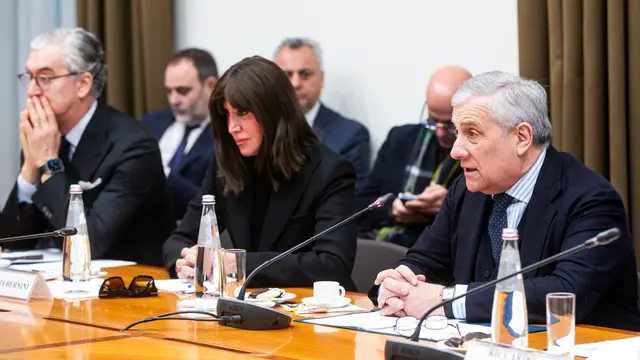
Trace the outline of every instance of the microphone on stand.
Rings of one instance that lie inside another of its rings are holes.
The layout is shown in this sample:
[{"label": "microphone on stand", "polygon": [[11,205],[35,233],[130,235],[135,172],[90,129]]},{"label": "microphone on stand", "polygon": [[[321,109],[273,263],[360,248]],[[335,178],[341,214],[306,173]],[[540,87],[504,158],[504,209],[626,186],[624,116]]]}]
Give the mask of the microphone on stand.
[{"label": "microphone on stand", "polygon": [[50,237],[60,237],[71,236],[77,234],[77,229],[74,227],[64,227],[66,228],[59,229],[52,232],[43,233],[17,236],[4,238],[0,238],[0,244],[11,242],[34,239]]},{"label": "microphone on stand", "polygon": [[238,294],[237,299],[229,298],[220,298],[217,302],[217,316],[228,316],[239,315],[243,318],[241,322],[221,322],[222,325],[234,327],[249,330],[270,330],[281,329],[289,327],[292,318],[289,314],[244,301],[247,287],[252,278],[263,269],[267,267],[286,256],[308,245],[328,233],[347,224],[366,213],[374,209],[382,207],[391,199],[395,196],[391,193],[387,193],[363,209],[295,246],[258,266],[252,273],[248,275]]},{"label": "microphone on stand", "polygon": [[612,228],[598,234],[594,237],[587,240],[583,243],[542,260],[525,267],[518,271],[500,278],[490,281],[461,295],[453,297],[434,306],[427,311],[420,319],[409,341],[389,338],[386,342],[385,347],[385,360],[406,360],[439,359],[443,360],[454,359],[464,359],[460,355],[452,351],[441,349],[425,344],[418,343],[421,325],[431,313],[440,307],[446,305],[464,297],[477,293],[520,274],[525,273],[586,249],[602,245],[606,245],[619,238],[621,231],[617,228]]}]

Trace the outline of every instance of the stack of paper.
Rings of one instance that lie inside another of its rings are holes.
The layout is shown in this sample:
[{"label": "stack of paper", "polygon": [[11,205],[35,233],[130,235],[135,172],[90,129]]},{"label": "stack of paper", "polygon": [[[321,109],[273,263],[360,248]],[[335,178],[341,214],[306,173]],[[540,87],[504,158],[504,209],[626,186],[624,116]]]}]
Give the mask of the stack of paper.
[{"label": "stack of paper", "polygon": [[610,359],[623,360],[636,360],[640,359],[640,336],[631,338],[593,343],[576,345],[574,348],[574,355],[587,358],[590,360],[606,360]]},{"label": "stack of paper", "polygon": [[[399,318],[380,315],[380,311],[372,311],[374,312],[354,313],[310,319],[298,320],[296,321],[320,325],[330,326],[397,336],[410,336],[413,332],[412,330],[399,332],[394,328]],[[438,341],[448,339],[454,337],[460,337],[472,332],[483,332],[489,334],[491,330],[490,326],[470,324],[456,320],[449,320],[449,326],[443,329],[431,330],[423,326],[420,333],[420,339],[434,341]]]}]

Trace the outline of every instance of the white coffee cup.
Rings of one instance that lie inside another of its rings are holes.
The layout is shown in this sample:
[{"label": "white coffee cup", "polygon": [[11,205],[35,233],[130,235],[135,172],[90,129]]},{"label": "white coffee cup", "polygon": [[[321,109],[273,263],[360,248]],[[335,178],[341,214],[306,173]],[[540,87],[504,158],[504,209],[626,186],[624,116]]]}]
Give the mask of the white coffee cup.
[{"label": "white coffee cup", "polygon": [[340,286],[338,282],[332,281],[318,281],[314,282],[313,291],[314,300],[318,302],[327,303],[331,303],[336,301],[340,298],[344,297],[346,292],[344,287]]}]

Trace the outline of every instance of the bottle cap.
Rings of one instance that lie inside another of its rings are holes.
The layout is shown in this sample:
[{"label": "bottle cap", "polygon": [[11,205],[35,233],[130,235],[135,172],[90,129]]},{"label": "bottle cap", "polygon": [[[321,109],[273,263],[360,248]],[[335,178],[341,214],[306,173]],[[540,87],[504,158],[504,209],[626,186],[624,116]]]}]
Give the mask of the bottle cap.
[{"label": "bottle cap", "polygon": [[74,184],[70,186],[70,193],[73,194],[82,194],[83,192],[82,188],[78,185],[76,184]]},{"label": "bottle cap", "polygon": [[502,238],[505,239],[518,239],[518,230],[516,229],[508,228],[504,228],[502,234]]},{"label": "bottle cap", "polygon": [[215,196],[213,195],[203,195],[202,198],[202,204],[215,204]]}]

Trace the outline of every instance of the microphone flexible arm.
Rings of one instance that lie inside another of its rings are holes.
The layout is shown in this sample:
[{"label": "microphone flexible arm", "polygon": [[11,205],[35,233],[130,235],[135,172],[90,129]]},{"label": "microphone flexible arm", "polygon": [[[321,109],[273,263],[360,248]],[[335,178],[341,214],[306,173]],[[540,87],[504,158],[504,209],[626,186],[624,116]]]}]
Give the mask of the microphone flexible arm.
[{"label": "microphone flexible arm", "polygon": [[71,236],[77,234],[77,229],[74,227],[67,227],[50,232],[38,234],[23,235],[19,236],[4,238],[0,238],[0,244],[17,241],[36,239],[40,238],[53,237],[60,237]]},{"label": "microphone flexible arm", "polygon": [[601,245],[605,245],[617,239],[621,231],[617,228],[612,228],[599,234],[583,243],[561,252],[548,258],[525,267],[518,271],[497,279],[488,282],[463,294],[444,301],[430,308],[420,319],[414,332],[411,337],[411,341],[418,342],[419,338],[421,326],[427,317],[434,311],[440,307],[446,305],[462,298],[487,289],[503,281],[546,265],[558,259],[581,251],[585,249],[589,249]]},{"label": "microphone flexible arm", "polygon": [[237,296],[237,300],[244,300],[247,286],[252,278],[263,269],[267,267],[282,258],[311,243],[320,237],[350,222],[364,214],[374,209],[382,207],[390,199],[394,197],[394,194],[389,193],[380,197],[365,208],[347,218],[328,228],[288,250],[261,264],[253,271],[247,277]]}]

